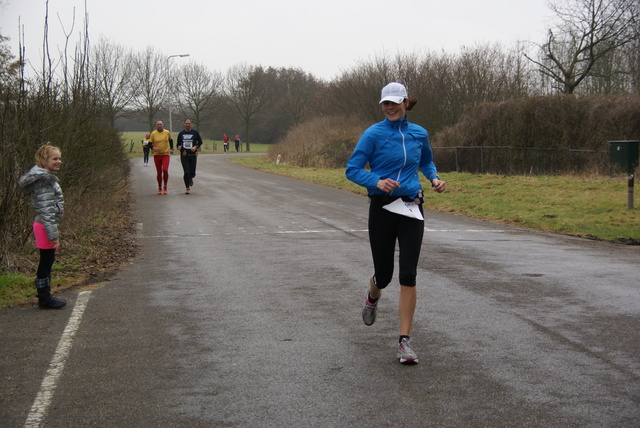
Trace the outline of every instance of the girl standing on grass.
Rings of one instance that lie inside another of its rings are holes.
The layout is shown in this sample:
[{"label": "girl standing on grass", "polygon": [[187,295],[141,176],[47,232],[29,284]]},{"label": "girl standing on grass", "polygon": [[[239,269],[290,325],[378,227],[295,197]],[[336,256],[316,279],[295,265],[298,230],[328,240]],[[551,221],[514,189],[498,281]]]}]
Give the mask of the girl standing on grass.
[{"label": "girl standing on grass", "polygon": [[427,131],[419,125],[408,122],[406,114],[417,102],[414,98],[408,98],[406,88],[400,83],[392,82],[382,89],[380,104],[385,117],[384,121],[374,124],[362,134],[346,167],[346,178],[368,189],[370,201],[368,226],[370,243],[373,259],[374,274],[369,278],[369,288],[362,313],[363,320],[366,325],[372,325],[376,317],[378,300],[382,291],[392,280],[396,239],[399,246],[399,271],[400,293],[399,301],[400,331],[397,358],[401,364],[414,364],[418,362],[418,358],[411,345],[410,333],[416,304],[416,283],[417,267],[424,233],[423,196],[418,171],[422,172],[437,192],[444,192],[445,182],[439,179],[434,163]]},{"label": "girl standing on grass", "polygon": [[66,305],[66,301],[52,296],[50,291],[51,275],[52,266],[55,259],[55,253],[59,243],[58,227],[62,217],[64,205],[63,195],[57,175],[62,163],[60,149],[47,143],[38,149],[35,155],[36,165],[20,178],[18,183],[21,189],[30,197],[30,201],[36,215],[33,225],[36,245],[40,252],[40,258],[35,283],[40,308],[59,309]]}]

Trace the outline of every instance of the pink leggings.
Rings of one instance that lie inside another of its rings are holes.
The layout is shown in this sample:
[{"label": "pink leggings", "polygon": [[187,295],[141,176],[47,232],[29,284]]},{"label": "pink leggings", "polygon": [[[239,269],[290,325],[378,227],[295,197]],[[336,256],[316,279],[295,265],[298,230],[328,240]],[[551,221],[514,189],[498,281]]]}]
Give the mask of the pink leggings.
[{"label": "pink leggings", "polygon": [[165,188],[167,185],[169,176],[168,172],[170,160],[170,155],[154,155],[154,162],[156,167],[157,173],[157,178],[158,186],[160,187],[164,184]]}]

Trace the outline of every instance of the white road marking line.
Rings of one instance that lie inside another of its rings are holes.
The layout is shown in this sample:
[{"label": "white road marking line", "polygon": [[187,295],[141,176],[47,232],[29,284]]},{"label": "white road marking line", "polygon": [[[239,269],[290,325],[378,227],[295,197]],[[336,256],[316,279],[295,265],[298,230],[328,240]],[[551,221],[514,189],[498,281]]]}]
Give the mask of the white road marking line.
[{"label": "white road marking line", "polygon": [[[160,239],[175,238],[187,236],[195,236],[204,237],[222,235],[233,235],[239,233],[251,235],[267,235],[290,234],[307,234],[330,233],[368,233],[368,229],[349,229],[340,230],[336,229],[316,230],[288,230],[266,231],[261,231],[251,232],[243,228],[239,228],[235,232],[229,231],[218,233],[206,233],[202,232],[195,234],[184,234],[156,235],[142,236],[139,238],[152,239]],[[480,229],[436,229],[424,228],[425,232],[432,233],[436,232],[451,233],[505,233],[507,230],[497,229],[488,229],[484,230]]]},{"label": "white road marking line", "polygon": [[475,233],[502,233],[507,231],[500,229],[435,229],[425,228],[425,232],[452,232]]},{"label": "white road marking line", "polygon": [[25,428],[40,427],[42,423],[47,410],[51,403],[54,392],[57,386],[57,382],[61,375],[70,352],[74,336],[78,329],[90,295],[92,291],[84,291],[79,293],[76,303],[70,318],[59,342],[55,353],[48,370],[43,380],[39,391],[30,410],[29,414],[24,425]]}]

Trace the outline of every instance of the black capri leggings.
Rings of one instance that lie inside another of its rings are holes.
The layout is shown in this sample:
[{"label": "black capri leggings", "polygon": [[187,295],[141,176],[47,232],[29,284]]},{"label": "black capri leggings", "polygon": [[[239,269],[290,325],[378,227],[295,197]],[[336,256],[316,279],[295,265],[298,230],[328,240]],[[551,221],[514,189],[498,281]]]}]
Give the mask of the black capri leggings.
[{"label": "black capri leggings", "polygon": [[[424,233],[424,220],[415,219],[387,211],[383,206],[393,201],[395,198],[379,197],[374,196],[371,200],[368,223],[370,244],[373,258],[376,284],[377,288],[384,289],[393,279],[394,265],[395,244],[397,239],[399,246],[399,281],[402,286],[416,286],[417,267]],[[422,214],[422,205],[418,206]]]},{"label": "black capri leggings", "polygon": [[52,267],[55,260],[55,255],[56,249],[55,248],[51,249],[40,249],[40,259],[37,271],[37,279],[50,278],[51,274]]}]

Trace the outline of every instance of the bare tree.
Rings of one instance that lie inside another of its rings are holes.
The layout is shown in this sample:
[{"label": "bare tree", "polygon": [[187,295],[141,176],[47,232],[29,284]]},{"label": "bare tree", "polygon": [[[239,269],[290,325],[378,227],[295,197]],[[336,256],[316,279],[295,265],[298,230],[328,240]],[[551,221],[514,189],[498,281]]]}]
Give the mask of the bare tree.
[{"label": "bare tree", "polygon": [[270,93],[267,76],[267,74],[261,66],[248,66],[244,63],[230,68],[227,73],[227,94],[235,109],[235,113],[245,126],[245,132],[244,136],[246,145],[246,151],[250,151],[250,137],[249,132],[252,119],[262,110],[267,106],[270,101]]},{"label": "bare tree", "polygon": [[629,93],[638,93],[640,90],[640,24],[635,24],[635,30],[637,35],[632,41],[617,49],[611,51],[595,64],[590,74],[585,80],[580,92],[584,92],[596,94],[612,94],[624,92]]},{"label": "bare tree", "polygon": [[321,96],[320,108],[326,115],[336,115],[355,116],[372,123],[381,120],[382,114],[378,102],[380,98],[380,90],[386,84],[399,78],[395,71],[393,61],[388,55],[385,54],[368,61],[360,61],[358,65],[350,70],[343,72],[340,78],[330,82],[327,89]]},{"label": "bare tree", "polygon": [[126,109],[138,95],[136,78],[135,57],[131,51],[122,45],[114,43],[102,37],[91,53],[92,60],[90,68],[91,83],[98,101],[103,107],[105,111],[105,117],[109,124],[113,127],[117,118],[125,114]]},{"label": "bare tree", "polygon": [[196,124],[199,128],[200,133],[204,135],[201,128],[203,121],[205,115],[214,113],[216,109],[216,99],[218,94],[222,92],[222,88],[224,81],[223,75],[219,72],[212,72],[203,65],[191,62],[189,62],[178,69],[172,80],[174,83],[172,90],[180,106],[180,111],[185,118],[190,117]]},{"label": "bare tree", "polygon": [[546,43],[537,46],[541,49],[539,59],[527,58],[538,66],[539,71],[553,81],[561,92],[568,94],[573,93],[583,80],[588,77],[597,63],[613,51],[630,43],[638,38],[638,28],[640,13],[640,5],[637,0],[552,0],[550,6],[559,20],[556,28],[549,29]]},{"label": "bare tree", "polygon": [[169,77],[169,64],[166,56],[155,51],[152,47],[148,47],[144,52],[137,54],[135,64],[137,70],[136,75],[136,80],[139,91],[138,95],[134,100],[134,105],[141,110],[149,125],[149,130],[153,130],[153,125],[157,117],[163,106],[169,101],[170,89],[168,85]]},{"label": "bare tree", "polygon": [[461,113],[464,109],[464,104],[460,105],[459,98],[453,89],[455,84],[453,71],[456,63],[456,58],[453,54],[444,52],[437,53],[429,52],[423,58],[417,70],[417,81],[408,87],[409,92],[418,99],[418,104],[411,114],[412,120],[425,126],[430,133],[434,133],[451,125],[459,120]]},{"label": "bare tree", "polygon": [[[3,214],[0,218],[0,268],[5,267],[10,257],[11,244],[24,228],[15,219],[24,217],[26,209],[25,203],[21,201],[19,191],[16,183],[18,174],[27,157],[23,139],[16,138],[25,134],[25,127],[31,125],[26,121],[21,119],[25,116],[18,116],[22,111],[22,98],[25,93],[22,89],[23,62],[13,56],[7,43],[8,39],[0,34],[0,148],[2,152],[0,159],[0,180],[3,184],[0,188],[0,210]],[[25,243],[21,239],[18,245]]]},{"label": "bare tree", "polygon": [[323,100],[322,107],[325,113],[352,115],[367,121],[380,121],[383,117],[378,102],[380,98],[380,88],[392,81],[397,81],[406,85],[410,96],[417,98],[419,104],[410,114],[411,120],[426,126],[430,132],[435,133],[454,124],[474,106],[487,101],[496,101],[529,95],[528,81],[532,72],[532,66],[525,60],[518,49],[507,51],[500,45],[485,44],[470,48],[463,48],[458,55],[444,52],[398,53],[394,58],[385,55],[360,64],[355,68],[346,72],[338,79],[330,83],[320,96]]},{"label": "bare tree", "polygon": [[316,80],[310,75],[299,69],[280,69],[278,72],[278,81],[284,90],[282,100],[284,106],[284,110],[289,114],[292,126],[296,126],[302,123],[305,119],[308,113],[308,108],[311,101],[318,86]]},{"label": "bare tree", "polygon": [[10,39],[0,34],[0,99],[5,99],[5,93],[12,93],[15,89],[20,87],[20,82],[21,70],[23,66],[22,61],[16,60],[6,43]]},{"label": "bare tree", "polygon": [[261,142],[272,143],[283,137],[291,128],[300,124],[316,112],[316,95],[321,84],[311,75],[297,68],[277,68],[269,67],[265,72],[264,77],[269,88],[269,107],[261,110],[252,120],[251,131],[254,136],[259,132]]},{"label": "bare tree", "polygon": [[[640,37],[639,35],[629,47],[626,51],[627,53],[625,58],[629,66],[628,69],[628,74],[630,85],[630,91],[637,93],[640,93]],[[638,32],[640,32],[640,24],[637,28]]]}]

